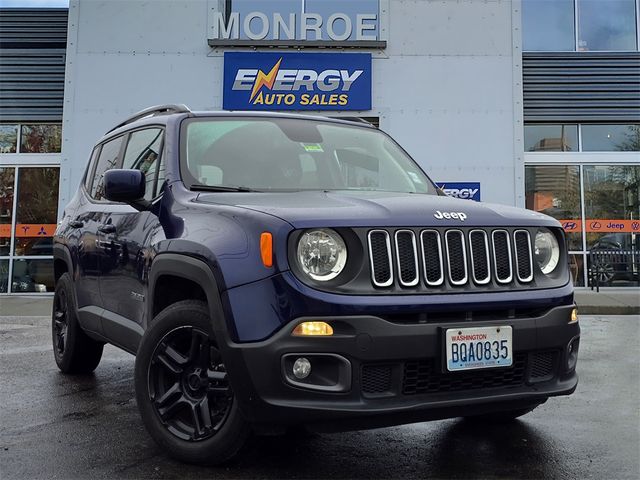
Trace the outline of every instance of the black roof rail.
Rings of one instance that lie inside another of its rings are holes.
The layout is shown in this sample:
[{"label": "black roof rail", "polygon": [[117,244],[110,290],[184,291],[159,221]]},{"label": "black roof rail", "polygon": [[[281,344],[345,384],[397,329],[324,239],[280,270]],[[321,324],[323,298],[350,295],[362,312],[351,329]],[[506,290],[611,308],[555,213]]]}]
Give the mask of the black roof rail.
[{"label": "black roof rail", "polygon": [[140,111],[125,120],[108,131],[107,134],[120,128],[128,124],[149,116],[164,115],[178,113],[190,113],[191,111],[185,104],[167,104],[165,105],[159,105],[150,107]]},{"label": "black roof rail", "polygon": [[377,128],[374,124],[364,118],[360,117],[331,117],[335,119],[351,122],[365,124],[373,128]]}]

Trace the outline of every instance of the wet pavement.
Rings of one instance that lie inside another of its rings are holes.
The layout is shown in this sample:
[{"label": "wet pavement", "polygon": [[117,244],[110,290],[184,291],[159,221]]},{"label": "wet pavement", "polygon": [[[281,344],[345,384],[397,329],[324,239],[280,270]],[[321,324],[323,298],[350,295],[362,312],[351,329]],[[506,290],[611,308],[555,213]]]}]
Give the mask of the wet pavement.
[{"label": "wet pavement", "polygon": [[300,434],[255,438],[232,464],[214,469],[183,465],[166,457],[146,433],[139,417],[134,396],[133,378],[134,358],[109,345],[94,376],[68,377],[58,373],[51,351],[47,317],[0,317],[0,479],[51,478],[483,478],[640,478],[640,316],[581,317],[583,332],[579,363],[580,383],[574,396],[554,398],[513,424],[480,428],[457,419],[377,430],[326,435]]}]

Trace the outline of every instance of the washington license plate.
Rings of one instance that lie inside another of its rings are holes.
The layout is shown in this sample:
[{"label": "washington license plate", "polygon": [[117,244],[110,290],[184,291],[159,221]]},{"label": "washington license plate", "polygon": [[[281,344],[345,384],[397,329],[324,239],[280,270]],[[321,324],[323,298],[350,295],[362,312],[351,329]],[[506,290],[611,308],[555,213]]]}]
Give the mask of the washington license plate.
[{"label": "washington license plate", "polygon": [[506,367],[512,365],[512,327],[508,326],[493,327],[447,329],[445,333],[446,337],[446,362],[448,371],[468,370],[495,367]]}]

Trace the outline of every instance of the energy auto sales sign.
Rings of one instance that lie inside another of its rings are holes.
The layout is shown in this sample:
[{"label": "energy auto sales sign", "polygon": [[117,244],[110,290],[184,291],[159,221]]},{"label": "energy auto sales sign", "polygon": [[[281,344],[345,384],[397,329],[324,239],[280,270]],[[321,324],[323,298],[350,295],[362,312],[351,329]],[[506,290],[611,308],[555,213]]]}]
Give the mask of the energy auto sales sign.
[{"label": "energy auto sales sign", "polygon": [[327,54],[321,53],[282,53],[224,52],[224,76],[223,109],[231,110],[371,110],[371,54],[363,53],[354,54],[350,53]]}]

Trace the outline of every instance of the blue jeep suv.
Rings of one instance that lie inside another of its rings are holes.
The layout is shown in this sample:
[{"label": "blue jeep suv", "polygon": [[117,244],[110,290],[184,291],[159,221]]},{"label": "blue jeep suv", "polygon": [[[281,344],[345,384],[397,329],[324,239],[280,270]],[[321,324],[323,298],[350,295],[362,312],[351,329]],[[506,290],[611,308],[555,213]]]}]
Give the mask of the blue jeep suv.
[{"label": "blue jeep suv", "polygon": [[367,123],[299,115],[191,111],[183,105],[165,105],[144,110],[109,131],[94,147],[83,181],[65,210],[54,239],[55,294],[52,323],[53,348],[57,364],[64,373],[92,372],[98,365],[105,342],[135,354],[135,389],[141,417],[151,436],[170,454],[186,462],[216,464],[235,455],[251,432],[277,432],[293,425],[323,431],[369,428],[455,417],[487,422],[502,422],[527,413],[553,396],[571,394],[577,386],[576,366],[580,332],[574,301],[563,231],[555,219],[530,211],[445,197],[406,152],[387,135]]}]

